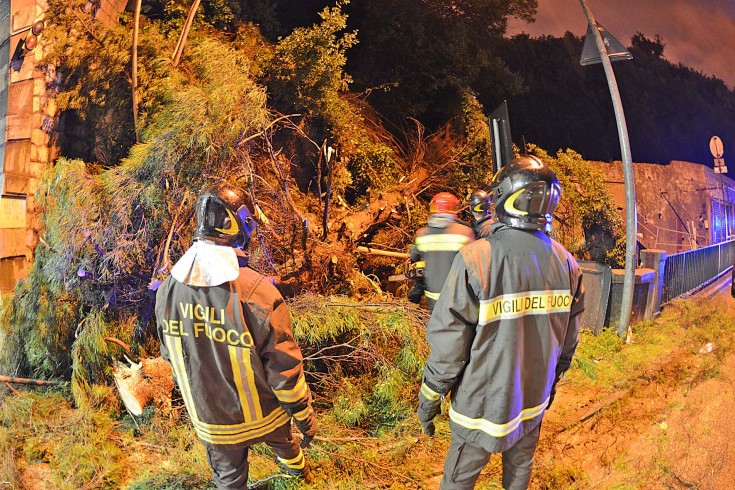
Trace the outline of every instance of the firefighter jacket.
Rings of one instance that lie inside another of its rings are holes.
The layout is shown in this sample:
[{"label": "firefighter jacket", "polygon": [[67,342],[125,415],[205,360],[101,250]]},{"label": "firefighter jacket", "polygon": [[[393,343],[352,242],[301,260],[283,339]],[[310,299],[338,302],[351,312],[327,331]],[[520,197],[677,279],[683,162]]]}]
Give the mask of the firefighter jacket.
[{"label": "firefighter jacket", "polygon": [[558,243],[542,232],[523,231],[495,222],[491,237],[479,240],[461,249],[455,259],[426,329],[431,352],[424,369],[424,379],[418,399],[424,407],[436,404],[451,392],[449,414],[452,433],[467,442],[491,452],[503,452],[540,423],[560,377],[569,367],[578,342],[580,314],[583,310],[584,297],[581,272],[575,259]]},{"label": "firefighter jacket", "polygon": [[457,221],[456,216],[445,214],[430,215],[426,226],[418,230],[415,240],[415,246],[410,249],[410,256],[413,261],[423,260],[425,264],[424,273],[424,294],[429,300],[429,306],[433,307],[435,302],[439,297],[442,287],[451,267],[454,257],[459,249],[475,239],[474,233],[470,227]]},{"label": "firefighter jacket", "polygon": [[491,228],[492,224],[496,221],[493,220],[491,215],[487,215],[479,220],[477,220],[472,222],[472,228],[477,238],[486,238],[492,233]]},{"label": "firefighter jacket", "polygon": [[[172,364],[174,376],[199,439],[207,446],[223,449],[243,448],[262,440],[269,434],[289,424],[292,416],[303,433],[315,431],[314,415],[311,405],[311,393],[304,377],[301,352],[293,337],[289,310],[278,290],[258,272],[244,266],[231,269],[237,277],[218,285],[196,286],[180,282],[175,276],[176,267],[157,291],[156,314],[162,356]],[[227,248],[211,245],[207,250],[227,252]],[[201,264],[212,265],[212,253]],[[203,275],[190,273],[185,278]]]}]

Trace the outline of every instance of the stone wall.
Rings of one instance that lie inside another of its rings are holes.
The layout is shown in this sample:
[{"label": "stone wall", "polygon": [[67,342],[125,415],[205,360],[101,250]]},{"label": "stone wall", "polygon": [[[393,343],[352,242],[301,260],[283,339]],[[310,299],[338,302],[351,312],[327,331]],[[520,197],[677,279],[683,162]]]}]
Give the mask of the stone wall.
[{"label": "stone wall", "polygon": [[47,87],[54,82],[55,74],[52,70],[40,70],[37,63],[43,55],[44,39],[41,33],[39,45],[19,59],[12,59],[18,44],[25,38],[34,22],[41,20],[47,7],[44,0],[11,0],[10,5],[8,55],[3,57],[5,92],[3,96],[6,104],[4,144],[0,169],[0,291],[12,290],[17,280],[25,274],[31,262],[33,250],[38,241],[39,229],[39,214],[34,197],[40,175],[54,156],[51,138],[56,112],[55,102],[47,96]]},{"label": "stone wall", "polygon": [[[714,232],[712,211],[713,203],[723,203],[722,184],[725,184],[727,204],[731,214],[735,214],[735,209],[731,201],[735,184],[729,177],[720,175],[704,165],[681,161],[673,161],[668,164],[634,163],[634,173],[638,219],[638,240],[645,248],[665,250],[670,254],[705,246],[719,241]],[[621,162],[606,163],[595,162],[596,167],[602,170],[621,215],[625,220],[625,188]],[[729,219],[730,230],[735,229],[735,219]]]}]

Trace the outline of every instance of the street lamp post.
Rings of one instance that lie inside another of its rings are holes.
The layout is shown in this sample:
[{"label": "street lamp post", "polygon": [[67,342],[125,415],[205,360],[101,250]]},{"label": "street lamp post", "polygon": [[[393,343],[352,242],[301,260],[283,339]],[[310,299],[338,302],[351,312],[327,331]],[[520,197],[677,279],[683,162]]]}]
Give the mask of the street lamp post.
[{"label": "street lamp post", "polygon": [[629,325],[632,309],[636,262],[635,257],[637,233],[637,215],[634,176],[626,121],[618,88],[606,46],[595,20],[585,0],[579,0],[589,24],[588,32],[593,34],[595,43],[601,59],[611,95],[616,119],[622,158],[626,204],[626,241],[625,268],[618,334],[622,335],[627,332],[627,340],[631,341]]}]

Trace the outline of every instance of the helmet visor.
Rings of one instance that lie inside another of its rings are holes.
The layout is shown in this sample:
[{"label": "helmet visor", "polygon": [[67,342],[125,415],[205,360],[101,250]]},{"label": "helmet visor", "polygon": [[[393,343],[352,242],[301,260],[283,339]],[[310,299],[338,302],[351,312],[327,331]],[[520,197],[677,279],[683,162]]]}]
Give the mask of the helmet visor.
[{"label": "helmet visor", "polygon": [[504,204],[504,210],[509,214],[513,216],[523,216],[532,215],[543,216],[548,214],[549,202],[555,202],[554,198],[558,199],[558,189],[552,185],[550,190],[548,185],[544,182],[532,182],[522,189],[516,192],[509,197]]}]

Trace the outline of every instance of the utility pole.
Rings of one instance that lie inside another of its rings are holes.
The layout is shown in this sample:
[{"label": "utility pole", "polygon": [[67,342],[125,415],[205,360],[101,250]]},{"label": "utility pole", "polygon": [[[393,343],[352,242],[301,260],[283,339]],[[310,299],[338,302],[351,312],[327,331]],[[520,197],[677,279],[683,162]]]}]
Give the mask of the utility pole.
[{"label": "utility pole", "polygon": [[579,0],[588,22],[588,33],[592,33],[603,66],[614,107],[621,151],[625,189],[626,213],[626,251],[625,269],[618,334],[622,335],[627,332],[627,341],[631,341],[629,323],[632,311],[636,263],[637,223],[637,215],[634,176],[626,121],[616,80],[606,46],[597,24],[585,0]]}]

